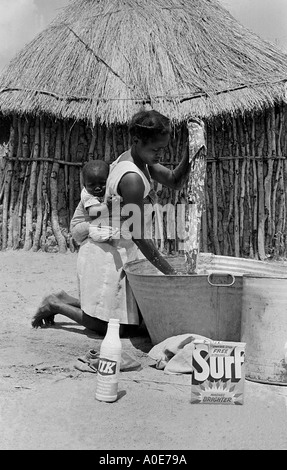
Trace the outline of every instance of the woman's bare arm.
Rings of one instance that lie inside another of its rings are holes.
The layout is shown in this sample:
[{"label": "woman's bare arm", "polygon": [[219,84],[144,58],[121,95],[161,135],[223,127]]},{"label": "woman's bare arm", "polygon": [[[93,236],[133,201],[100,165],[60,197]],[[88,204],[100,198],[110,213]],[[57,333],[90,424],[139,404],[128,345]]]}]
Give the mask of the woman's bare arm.
[{"label": "woman's bare arm", "polygon": [[[158,164],[148,167],[152,178],[160,183],[173,189],[181,189],[187,180],[191,169],[191,164],[190,160],[192,156],[188,150],[183,157],[180,162],[174,170],[170,170],[162,165]],[[206,146],[204,134],[204,123],[200,119],[194,118],[190,118],[187,125],[189,133],[189,140],[192,133],[192,137],[193,145],[192,143],[193,152],[197,153],[201,148]]]},{"label": "woman's bare arm", "polygon": [[174,170],[170,170],[159,163],[155,165],[149,167],[149,171],[152,178],[158,182],[172,189],[181,189],[188,177],[191,169],[191,165],[189,161],[188,151],[179,164]]},{"label": "woman's bare arm", "polygon": [[123,199],[123,212],[127,219],[132,212],[132,226],[130,229],[134,243],[135,243],[147,259],[158,269],[164,274],[169,275],[175,275],[177,274],[173,267],[165,260],[156,247],[151,239],[145,239],[144,226],[145,228],[144,219],[144,206],[143,202],[144,190],[144,185],[141,177],[136,173],[127,173],[122,179],[119,185],[119,191]]}]

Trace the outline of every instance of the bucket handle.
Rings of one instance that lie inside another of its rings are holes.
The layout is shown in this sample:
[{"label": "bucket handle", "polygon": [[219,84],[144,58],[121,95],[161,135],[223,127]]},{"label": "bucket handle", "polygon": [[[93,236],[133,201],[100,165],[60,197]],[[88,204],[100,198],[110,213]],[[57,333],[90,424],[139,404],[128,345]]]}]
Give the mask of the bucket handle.
[{"label": "bucket handle", "polygon": [[[235,280],[235,276],[229,273],[219,272],[215,273],[215,272],[209,274],[207,279],[209,284],[214,287],[230,287],[234,285],[236,278]],[[213,283],[211,279],[214,275],[223,275],[229,276],[232,278],[232,282],[228,284],[219,284]]]}]

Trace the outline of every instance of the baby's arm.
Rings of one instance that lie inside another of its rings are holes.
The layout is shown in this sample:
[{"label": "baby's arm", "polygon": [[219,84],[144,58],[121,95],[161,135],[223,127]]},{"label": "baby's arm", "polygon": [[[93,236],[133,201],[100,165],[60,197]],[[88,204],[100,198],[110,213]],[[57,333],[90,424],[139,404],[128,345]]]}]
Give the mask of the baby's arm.
[{"label": "baby's arm", "polygon": [[107,217],[109,214],[108,208],[107,204],[103,203],[101,203],[101,204],[88,207],[87,210],[89,215],[92,219],[96,219],[100,217]]},{"label": "baby's arm", "polygon": [[72,237],[79,245],[88,237],[89,233],[90,222],[81,222],[72,227],[71,229],[71,233]]}]

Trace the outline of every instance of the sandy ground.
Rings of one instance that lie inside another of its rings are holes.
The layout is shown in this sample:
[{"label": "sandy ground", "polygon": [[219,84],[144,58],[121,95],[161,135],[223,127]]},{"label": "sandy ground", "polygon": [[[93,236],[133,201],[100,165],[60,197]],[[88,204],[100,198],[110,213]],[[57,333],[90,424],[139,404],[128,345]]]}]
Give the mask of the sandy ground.
[{"label": "sandy ground", "polygon": [[147,355],[152,346],[147,335],[123,341],[123,347],[142,363],[142,370],[120,373],[119,400],[112,404],[98,402],[95,398],[96,375],[76,370],[74,365],[78,357],[83,355],[91,348],[98,349],[102,339],[80,326],[60,316],[56,317],[56,326],[34,330],[30,324],[32,315],[44,295],[62,288],[73,295],[77,294],[76,272],[76,253],[58,254],[15,252],[0,252],[0,281],[1,295],[0,320],[0,449],[9,450],[113,450],[161,450],[258,449],[287,449],[287,388],[245,381],[245,406],[203,405],[190,405],[190,375],[170,376],[152,367]]}]

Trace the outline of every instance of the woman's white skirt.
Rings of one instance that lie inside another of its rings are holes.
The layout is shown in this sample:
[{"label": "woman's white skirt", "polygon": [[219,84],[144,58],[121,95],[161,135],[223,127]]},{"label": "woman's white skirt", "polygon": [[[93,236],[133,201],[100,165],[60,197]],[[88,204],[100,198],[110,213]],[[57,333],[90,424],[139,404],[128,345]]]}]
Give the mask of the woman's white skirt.
[{"label": "woman's white skirt", "polygon": [[108,322],[110,318],[118,318],[121,324],[128,324],[139,325],[139,317],[138,308],[135,299],[123,270],[123,265],[128,261],[136,258],[136,249],[117,248],[107,243],[97,243],[89,239],[80,247],[77,260],[77,270],[79,294],[81,305],[81,309],[88,315]]}]

